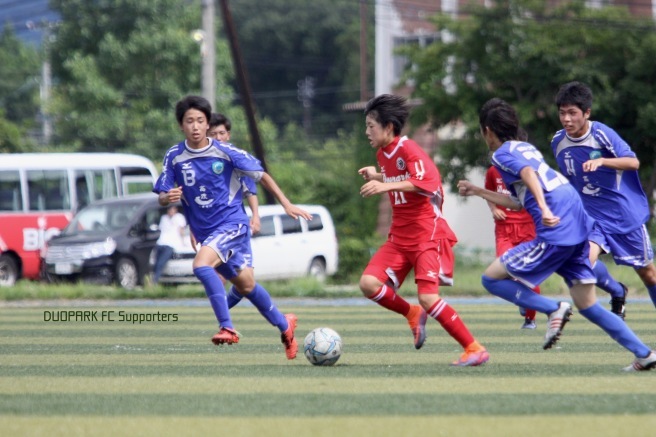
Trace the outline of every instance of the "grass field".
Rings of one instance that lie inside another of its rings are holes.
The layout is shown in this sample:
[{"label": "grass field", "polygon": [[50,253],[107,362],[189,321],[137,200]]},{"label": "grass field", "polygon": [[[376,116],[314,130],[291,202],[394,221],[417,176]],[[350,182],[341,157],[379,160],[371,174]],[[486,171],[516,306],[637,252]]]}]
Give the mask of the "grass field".
[{"label": "grass field", "polygon": [[[478,368],[455,368],[447,365],[461,354],[458,345],[433,321],[429,321],[428,340],[422,351],[415,351],[405,320],[360,299],[339,302],[288,300],[280,301],[283,311],[294,311],[299,317],[298,337],[301,342],[306,333],[317,326],[329,326],[341,333],[345,353],[335,367],[313,367],[301,354],[295,361],[286,361],[277,330],[268,325],[250,305],[233,309],[233,318],[242,338],[238,345],[215,347],[208,340],[216,332],[210,307],[203,301],[189,301],[183,306],[171,301],[140,305],[111,302],[11,305],[0,306],[0,433],[4,436],[35,435],[61,436],[88,435],[359,436],[545,436],[549,435],[604,436],[647,435],[656,427],[656,372],[625,374],[619,370],[634,358],[577,313],[568,325],[557,348],[546,352],[541,349],[546,317],[538,314],[538,331],[519,330],[522,320],[514,307],[495,299],[453,300],[453,305],[492,356],[488,364]],[[627,321],[644,341],[656,347],[656,310],[644,301],[629,303]],[[56,311],[96,311],[97,321],[43,321]],[[177,321],[133,323],[119,320],[121,310],[126,315],[159,313],[177,316]],[[113,321],[101,321],[103,311],[112,311]]]}]

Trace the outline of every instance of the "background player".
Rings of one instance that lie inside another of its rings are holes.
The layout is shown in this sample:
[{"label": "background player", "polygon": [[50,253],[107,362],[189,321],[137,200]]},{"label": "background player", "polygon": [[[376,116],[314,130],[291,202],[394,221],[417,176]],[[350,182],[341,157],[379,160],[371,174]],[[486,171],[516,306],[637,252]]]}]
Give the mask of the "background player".
[{"label": "background player", "polygon": [[551,146],[561,171],[578,191],[586,210],[596,221],[589,238],[590,244],[590,259],[597,277],[597,285],[611,294],[611,310],[624,318],[625,308],[626,287],[612,278],[603,262],[597,258],[602,252],[611,253],[616,264],[632,266],[646,287],[653,302],[656,306],[656,269],[653,264],[653,251],[646,224],[650,217],[649,204],[640,182],[638,171],[640,163],[628,144],[611,128],[599,122],[589,120],[593,98],[590,88],[579,82],[570,82],[561,87],[555,99],[563,129],[555,134]]},{"label": "background player", "polygon": [[547,314],[549,318],[543,349],[551,348],[557,341],[572,312],[570,303],[558,302],[533,292],[530,288],[542,282],[555,271],[570,284],[570,292],[575,304],[583,316],[603,329],[608,335],[634,354],[637,359],[625,371],[648,370],[656,366],[656,354],[637,337],[621,318],[602,307],[595,298],[595,277],[588,258],[589,248],[587,237],[592,224],[574,187],[559,173],[549,167],[538,150],[527,142],[517,141],[518,119],[515,110],[505,101],[495,98],[485,103],[479,113],[480,128],[486,143],[493,153],[492,162],[499,171],[513,197],[480,188],[467,181],[459,181],[458,186],[460,194],[466,196],[475,195],[509,208],[526,208],[534,219],[537,235],[536,239],[510,249],[488,267],[482,276],[482,283],[489,292],[517,305]]},{"label": "background player", "polygon": [[[399,135],[410,113],[406,100],[402,97],[385,94],[368,101],[365,109],[366,121],[366,133],[371,145],[375,149],[380,173],[373,166],[361,168],[359,172],[367,182],[361,187],[360,192],[363,197],[387,193],[392,205],[392,222],[388,239],[373,256],[361,277],[359,285],[364,295],[381,306],[406,317],[414,337],[414,344],[417,349],[421,348],[425,340],[425,325],[428,315],[438,321],[442,326],[464,349],[464,353],[451,365],[462,366],[476,366],[489,361],[489,355],[485,348],[476,341],[455,310],[439,296],[438,284],[452,284],[453,258],[451,247],[457,240],[442,215],[443,192],[439,172],[432,159],[413,141]],[[396,292],[413,267],[420,305],[411,305]]]},{"label": "background player", "polygon": [[206,138],[212,108],[206,99],[196,96],[187,96],[177,103],[175,109],[176,118],[187,139],[169,149],[164,158],[162,172],[152,191],[159,194],[160,205],[165,206],[173,202],[182,201],[192,234],[201,245],[193,261],[194,273],[203,285],[219,324],[219,332],[211,339],[216,345],[239,343],[239,335],[234,328],[227,305],[225,289],[215,269],[233,284],[242,295],[246,296],[269,322],[280,330],[282,342],[288,359],[296,358],[298,346],[294,335],[297,319],[293,314],[283,315],[273,303],[268,292],[256,282],[253,273],[249,221],[242,204],[242,192],[239,178],[245,175],[259,182],[272,193],[291,217],[311,220],[311,215],[290,202],[272,178],[264,171],[258,160],[249,154],[228,144]]}]

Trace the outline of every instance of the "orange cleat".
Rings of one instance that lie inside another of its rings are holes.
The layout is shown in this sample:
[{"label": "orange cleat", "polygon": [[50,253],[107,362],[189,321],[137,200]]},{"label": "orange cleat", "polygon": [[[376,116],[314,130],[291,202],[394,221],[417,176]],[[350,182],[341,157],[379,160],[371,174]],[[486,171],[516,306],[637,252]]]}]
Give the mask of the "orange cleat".
[{"label": "orange cleat", "polygon": [[284,315],[288,323],[288,328],[281,335],[281,341],[285,347],[285,351],[287,359],[291,360],[296,358],[297,353],[298,349],[298,345],[296,340],[294,334],[297,324],[297,315],[290,313]]},{"label": "orange cleat", "polygon": [[217,334],[213,335],[212,342],[216,345],[221,345],[226,344],[231,345],[234,343],[238,343],[240,338],[240,334],[235,330],[230,328],[226,328],[222,327]]},{"label": "orange cleat", "polygon": [[410,326],[414,339],[414,345],[416,349],[420,349],[423,345],[425,341],[426,337],[426,331],[425,327],[427,320],[427,314],[423,308],[419,305],[412,305],[410,311],[406,317]]},{"label": "orange cleat", "polygon": [[489,354],[484,347],[475,341],[475,342],[468,346],[458,360],[450,364],[453,366],[464,367],[474,366],[478,366],[485,363],[489,360]]}]

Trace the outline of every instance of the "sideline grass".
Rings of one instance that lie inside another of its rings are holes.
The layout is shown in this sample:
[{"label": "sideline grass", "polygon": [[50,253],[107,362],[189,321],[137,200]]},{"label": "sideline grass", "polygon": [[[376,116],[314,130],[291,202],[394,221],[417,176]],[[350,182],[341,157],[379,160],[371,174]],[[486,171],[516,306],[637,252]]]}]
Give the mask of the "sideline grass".
[{"label": "sideline grass", "polygon": [[[491,300],[489,304],[453,304],[471,329],[491,353],[490,363],[479,368],[454,368],[447,365],[461,353],[457,344],[434,322],[429,321],[427,342],[423,349],[415,352],[404,320],[373,305],[353,306],[287,306],[283,300],[281,308],[299,315],[298,340],[314,327],[331,326],[343,336],[345,352],[335,368],[312,367],[301,354],[295,361],[286,361],[278,333],[250,305],[233,309],[233,319],[243,338],[238,345],[215,348],[208,340],[215,331],[210,307],[144,306],[81,306],[0,308],[0,427],[5,435],[195,435],[199,434],[246,435],[441,435],[494,436],[567,434],[617,436],[656,426],[656,372],[625,374],[619,370],[633,360],[632,356],[578,314],[568,324],[558,348],[544,352],[541,347],[546,317],[538,315],[538,331],[519,330],[522,321],[514,307]],[[655,311],[650,303],[629,303],[627,320],[640,337],[651,345],[656,346]],[[45,311],[97,311],[98,321],[44,322]],[[178,321],[133,323],[119,320],[120,311],[133,318],[135,314],[176,314]],[[114,322],[101,321],[102,311],[113,311]]]}]

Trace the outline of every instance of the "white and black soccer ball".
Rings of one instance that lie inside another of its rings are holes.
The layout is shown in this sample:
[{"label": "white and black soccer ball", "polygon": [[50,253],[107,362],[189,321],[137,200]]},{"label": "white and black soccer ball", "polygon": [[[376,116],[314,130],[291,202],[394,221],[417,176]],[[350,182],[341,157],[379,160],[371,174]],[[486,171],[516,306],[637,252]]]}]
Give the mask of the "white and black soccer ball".
[{"label": "white and black soccer ball", "polygon": [[304,343],[304,353],[309,362],[314,365],[323,366],[330,366],[335,364],[341,356],[342,350],[342,340],[339,334],[331,328],[321,327],[312,330],[305,338]]}]

